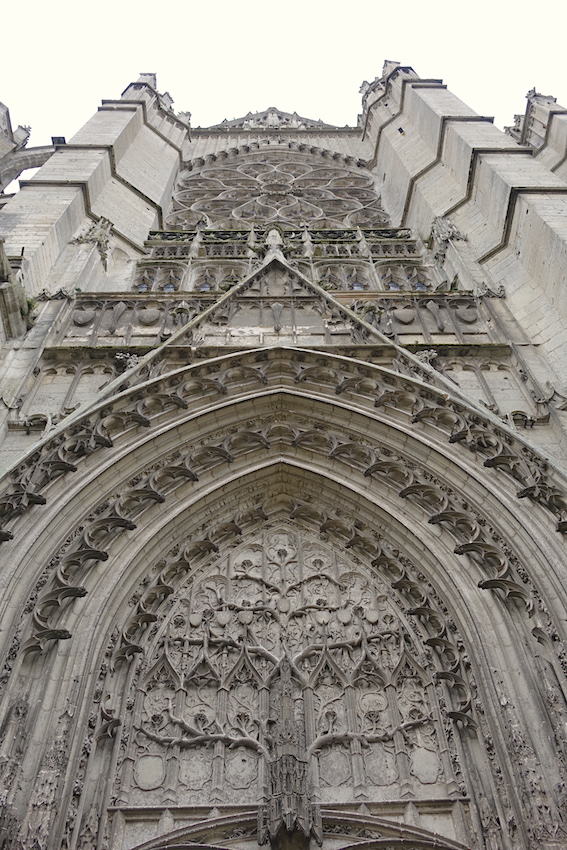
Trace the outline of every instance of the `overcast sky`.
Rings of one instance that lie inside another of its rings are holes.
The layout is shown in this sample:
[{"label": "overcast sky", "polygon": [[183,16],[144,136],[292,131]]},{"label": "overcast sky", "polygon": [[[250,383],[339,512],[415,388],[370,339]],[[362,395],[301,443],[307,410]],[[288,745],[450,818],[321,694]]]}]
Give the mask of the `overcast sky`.
[{"label": "overcast sky", "polygon": [[380,75],[384,58],[411,65],[421,77],[442,78],[451,90],[480,114],[494,116],[498,127],[511,123],[514,113],[524,111],[526,91],[534,87],[567,106],[567,72],[566,68],[567,4],[562,0],[544,0],[529,6],[516,0],[477,0],[473,3],[418,0],[338,2],[331,0],[288,0],[279,3],[254,0],[170,0],[166,1],[100,0],[93,2],[58,0],[57,4],[28,0],[1,10],[2,42],[0,73],[0,98],[10,109],[13,126],[19,123],[32,125],[30,145],[49,144],[51,135],[70,137],[93,114],[102,99],[114,99],[141,72],[157,72],[159,90],[171,93],[176,111],[192,111],[192,126],[205,126],[273,106],[338,125],[355,124],[360,107],[359,84]]}]

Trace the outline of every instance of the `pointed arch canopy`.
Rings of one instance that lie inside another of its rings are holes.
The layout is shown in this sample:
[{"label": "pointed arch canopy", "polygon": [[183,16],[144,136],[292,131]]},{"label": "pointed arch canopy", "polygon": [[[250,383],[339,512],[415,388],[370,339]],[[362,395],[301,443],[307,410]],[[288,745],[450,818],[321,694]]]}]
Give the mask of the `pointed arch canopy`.
[{"label": "pointed arch canopy", "polygon": [[[111,807],[113,830],[128,829],[142,798],[168,786],[172,747],[185,755],[176,763],[189,800],[199,806],[195,775],[214,791],[215,773],[208,773],[209,747],[225,747],[225,770],[242,798],[261,783],[261,834],[273,837],[280,817],[289,831],[320,838],[324,834],[326,778],[334,774],[357,795],[398,783],[402,794],[436,787],[454,824],[456,800],[473,792],[474,776],[489,772],[483,747],[486,712],[498,717],[497,690],[486,685],[494,672],[512,665],[535,677],[534,649],[553,640],[553,620],[561,615],[555,595],[563,538],[549,532],[561,520],[561,484],[521,442],[439,388],[412,377],[330,353],[277,348],[250,351],[191,365],[124,390],[49,439],[16,471],[4,508],[4,547],[13,559],[14,606],[2,616],[14,636],[10,693],[25,691],[30,702],[41,693],[55,735],[71,699],[77,708],[67,722],[86,728],[95,706],[95,755],[114,775],[107,791],[88,786],[92,805]],[[288,610],[313,625],[313,640],[289,655],[298,672],[289,678],[269,643],[258,641],[254,623],[259,618],[275,641]],[[275,704],[307,730],[271,757]],[[227,637],[225,681],[212,660],[231,618],[250,636],[241,643]],[[44,687],[45,679],[73,683],[87,669],[80,694]],[[284,808],[277,782],[289,783],[294,776],[294,814]],[[321,804],[315,804],[305,791],[307,774],[318,770]],[[73,798],[73,771],[82,755],[75,745],[62,798]],[[378,630],[381,641],[402,639],[406,653],[383,646],[380,662],[373,636]],[[279,597],[300,582],[304,596],[287,609]],[[298,550],[296,578],[281,572],[291,546]],[[345,750],[360,762],[360,775],[348,772]],[[353,633],[347,638],[330,638],[333,623]],[[256,602],[252,587],[262,587],[272,601]],[[241,691],[241,708],[220,696]],[[502,780],[513,783],[514,763],[508,762]],[[31,772],[43,749],[26,754]],[[194,637],[180,650],[191,617]],[[368,762],[365,747],[375,752],[380,771]],[[433,846],[416,834],[408,847]],[[505,748],[505,726],[491,731]],[[261,729],[244,705],[248,702],[265,725]],[[340,587],[344,603],[333,602],[333,586]],[[541,476],[531,490],[528,477],[536,468]],[[174,831],[180,847],[194,841]],[[367,694],[363,680],[380,682]]]},{"label": "pointed arch canopy", "polygon": [[[340,812],[329,811],[323,819],[323,829],[330,828],[328,836],[340,834],[351,837],[354,846],[364,846],[366,850],[377,850],[385,845],[407,850],[465,850],[464,845],[459,842],[442,837],[419,828],[399,825],[379,817],[360,814],[346,815]],[[255,812],[247,816],[212,817],[200,822],[144,843],[132,850],[164,850],[173,846],[179,850],[194,850],[203,846],[217,848],[232,846],[237,835],[255,834]]]},{"label": "pointed arch canopy", "polygon": [[[111,509],[119,513],[109,524],[124,533],[148,507],[162,505],[167,493],[176,493],[172,510],[178,510],[180,485],[189,492],[204,492],[205,470],[226,470],[229,479],[250,471],[253,453],[272,462],[277,458],[339,477],[346,473],[349,487],[375,502],[373,487],[389,494],[382,502],[395,524],[400,516],[408,526],[407,510],[411,504],[427,508],[421,522],[451,529],[459,553],[478,563],[489,563],[487,544],[481,544],[473,520],[460,516],[451,497],[439,495],[439,486],[462,492],[466,480],[468,501],[510,526],[501,533],[518,541],[519,551],[528,552],[535,571],[543,549],[562,551],[561,540],[549,539],[549,518],[562,517],[561,489],[543,482],[546,468],[517,441],[515,447],[503,427],[499,434],[489,423],[479,423],[476,411],[467,412],[461,400],[451,404],[447,394],[409,377],[326,353],[274,349],[232,355],[181,369],[133,388],[92,411],[64,433],[47,442],[16,470],[2,509],[6,542],[32,511],[36,542],[22,560],[26,565],[38,562],[35,549],[54,552],[52,531],[48,548],[41,537],[41,527],[53,527],[49,505],[66,503],[61,539],[97,505],[97,493],[119,491],[130,478],[145,479],[145,487],[135,487]],[[523,601],[530,611],[529,593],[513,587],[509,568],[496,590]],[[539,578],[553,598],[553,577],[541,562]],[[524,528],[538,518],[542,538],[534,541]],[[189,458],[168,457],[187,444],[193,446]],[[539,481],[518,491],[535,472],[539,472]],[[305,416],[311,414],[311,427],[300,427]],[[88,460],[96,452],[96,469]],[[498,579],[498,568],[495,574],[479,580]],[[144,475],[148,462],[153,472]],[[398,496],[392,503],[392,489]]]}]

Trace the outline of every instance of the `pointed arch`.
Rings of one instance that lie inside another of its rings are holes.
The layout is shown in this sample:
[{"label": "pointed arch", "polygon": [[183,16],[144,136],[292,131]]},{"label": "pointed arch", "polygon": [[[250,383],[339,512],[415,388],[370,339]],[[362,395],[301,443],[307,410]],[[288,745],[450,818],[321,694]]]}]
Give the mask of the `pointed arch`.
[{"label": "pointed arch", "polygon": [[[535,650],[552,631],[559,604],[553,599],[553,554],[563,543],[550,537],[549,509],[541,503],[528,535],[522,517],[532,513],[517,496],[518,465],[509,461],[520,442],[508,441],[490,465],[452,439],[468,421],[461,403],[414,379],[334,355],[283,351],[249,352],[187,367],[127,391],[74,425],[73,437],[47,439],[22,473],[36,485],[45,475],[45,505],[33,501],[9,521],[14,533],[35,533],[27,553],[14,541],[5,543],[19,558],[14,574],[20,618],[9,621],[19,653],[11,658],[6,702],[19,698],[29,706],[42,694],[43,710],[51,715],[51,739],[26,755],[22,769],[32,775],[71,727],[89,736],[93,763],[115,777],[112,789],[88,778],[80,799],[73,800],[73,774],[81,766],[81,749],[74,743],[61,779],[61,798],[82,810],[133,812],[137,794],[160,793],[163,807],[179,806],[178,787],[197,800],[197,777],[221,805],[221,763],[226,762],[234,792],[255,799],[250,787],[269,788],[272,706],[264,690],[255,686],[253,712],[224,704],[216,686],[188,701],[183,687],[170,695],[158,690],[146,704],[139,688],[146,663],[154,664],[167,643],[171,667],[178,671],[192,607],[179,628],[174,623],[195,588],[241,551],[240,571],[222,578],[223,595],[230,584],[247,588],[253,622],[278,630],[276,617],[287,613],[274,605],[282,591],[272,575],[253,572],[261,538],[279,525],[313,548],[300,559],[306,568],[320,560],[315,544],[343,561],[335,579],[348,597],[347,575],[362,576],[376,597],[385,597],[398,628],[384,628],[384,659],[406,644],[416,685],[344,698],[345,681],[300,714],[314,744],[295,765],[313,771],[314,784],[330,796],[325,777],[335,776],[340,794],[380,795],[395,782],[403,795],[438,787],[442,776],[449,811],[462,790],[493,801],[513,816],[521,803],[506,796],[504,784],[519,784],[518,747],[528,748],[551,766],[555,718],[550,702],[547,727],[534,728],[529,741],[513,742],[518,717],[528,719],[532,710],[505,672],[512,662],[528,682],[544,672],[550,687],[565,674],[557,654],[542,668]],[[348,622],[340,623],[330,572],[316,565],[328,588],[303,615],[325,631],[327,615],[343,629],[353,628],[352,641],[314,639],[311,658],[362,652],[356,617],[371,631],[374,606],[353,585]],[[210,606],[216,631],[229,625],[216,615],[223,609],[246,630],[245,606],[218,596]],[[254,626],[246,639],[269,682],[278,658],[271,645],[258,643]],[[80,693],[44,688],[46,677],[72,683],[87,668]],[[290,689],[288,712],[306,705],[299,677]],[[548,796],[561,776],[551,773],[537,781]],[[492,740],[500,750],[499,771],[493,771]],[[364,768],[362,737],[374,755]],[[231,635],[225,652],[244,652],[240,647]],[[209,746],[220,748],[215,768],[210,761]],[[20,721],[33,729],[33,711]],[[307,587],[300,574],[289,586]],[[506,712],[500,713],[495,700],[506,700]],[[489,446],[502,445],[502,436],[496,434]],[[70,464],[69,446],[80,446]],[[88,460],[97,451],[97,468]]]},{"label": "pointed arch", "polygon": [[[432,833],[414,826],[401,825],[378,816],[373,816],[366,813],[345,814],[329,809],[324,812],[322,821],[323,837],[336,840],[340,836],[345,842],[344,847],[355,846],[363,846],[367,850],[375,850],[386,845],[407,850],[466,850],[465,845],[458,841],[445,838],[436,833]],[[235,839],[242,838],[255,833],[254,813],[224,817],[214,816],[213,810],[212,817],[143,843],[137,846],[132,850],[165,850],[173,845],[181,850],[193,850],[198,847],[207,846],[224,850],[233,845]]]}]

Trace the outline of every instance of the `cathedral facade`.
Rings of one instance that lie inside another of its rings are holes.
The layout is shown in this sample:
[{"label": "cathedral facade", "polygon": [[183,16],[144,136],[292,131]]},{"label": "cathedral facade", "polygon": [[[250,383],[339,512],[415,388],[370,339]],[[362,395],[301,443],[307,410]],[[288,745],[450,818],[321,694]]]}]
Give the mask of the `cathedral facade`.
[{"label": "cathedral facade", "polygon": [[364,85],[358,126],[339,128],[273,108],[207,128],[193,128],[147,73],[99,111],[70,141],[27,150],[25,130],[12,131],[7,110],[0,111],[0,180],[3,186],[30,164],[43,166],[15,195],[0,195],[0,576],[0,850],[257,850],[343,850],[551,850],[567,848],[567,110],[534,91],[514,127],[503,133],[452,95],[440,80],[421,79],[411,67],[386,62],[382,76]]}]

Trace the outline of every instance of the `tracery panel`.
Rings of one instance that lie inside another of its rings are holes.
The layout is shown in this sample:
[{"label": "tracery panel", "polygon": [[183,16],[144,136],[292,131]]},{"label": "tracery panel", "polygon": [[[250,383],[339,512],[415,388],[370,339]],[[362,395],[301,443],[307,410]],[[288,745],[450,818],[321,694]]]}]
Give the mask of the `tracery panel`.
[{"label": "tracery panel", "polygon": [[238,164],[206,167],[195,173],[187,172],[182,176],[174,196],[174,206],[167,223],[171,227],[191,228],[205,217],[213,227],[258,225],[262,227],[271,222],[287,226],[296,226],[304,222],[321,227],[354,226],[371,227],[384,225],[388,219],[382,208],[370,173],[358,173],[346,167],[322,165],[313,158],[295,156],[285,152],[267,151],[261,154],[243,156]]},{"label": "tracery panel", "polygon": [[262,813],[268,834],[275,835],[281,824],[308,832],[317,826],[316,804],[449,796],[447,784],[453,778],[449,764],[444,763],[440,738],[442,725],[428,661],[384,583],[353,558],[341,554],[295,525],[282,523],[262,531],[216,561],[194,581],[179,588],[167,619],[161,626],[148,656],[134,711],[132,743],[124,765],[134,765],[132,786],[125,775],[119,799],[130,806],[164,805],[164,797],[176,806],[266,802]]}]

